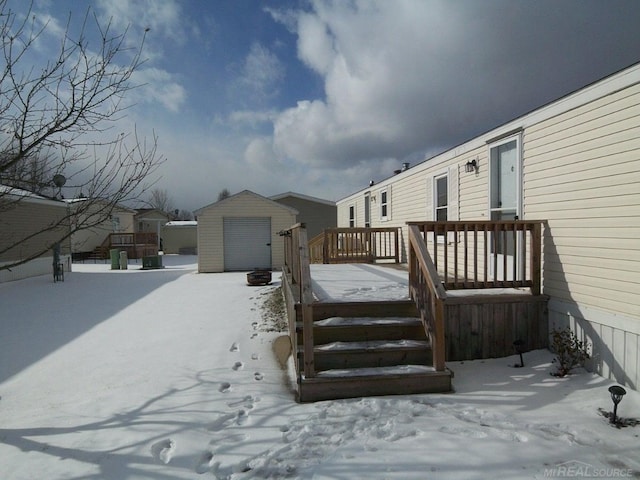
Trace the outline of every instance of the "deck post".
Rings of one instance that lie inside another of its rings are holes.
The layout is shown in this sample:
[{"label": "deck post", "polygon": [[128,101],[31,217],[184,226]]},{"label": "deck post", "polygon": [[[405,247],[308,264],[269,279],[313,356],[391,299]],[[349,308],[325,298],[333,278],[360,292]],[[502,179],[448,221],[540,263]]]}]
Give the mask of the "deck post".
[{"label": "deck post", "polygon": [[531,252],[530,259],[531,263],[530,267],[532,284],[531,291],[533,295],[540,295],[541,293],[541,223],[535,222],[531,231]]},{"label": "deck post", "polygon": [[434,330],[432,334],[433,365],[436,371],[445,371],[445,320],[444,322],[445,314],[445,309],[444,302],[438,298],[434,298],[435,306]]},{"label": "deck post", "polygon": [[298,230],[299,246],[300,272],[300,299],[302,311],[303,329],[303,353],[304,373],[306,378],[315,377],[314,354],[313,321],[313,295],[311,286],[311,282],[307,234],[306,228],[303,223]]}]

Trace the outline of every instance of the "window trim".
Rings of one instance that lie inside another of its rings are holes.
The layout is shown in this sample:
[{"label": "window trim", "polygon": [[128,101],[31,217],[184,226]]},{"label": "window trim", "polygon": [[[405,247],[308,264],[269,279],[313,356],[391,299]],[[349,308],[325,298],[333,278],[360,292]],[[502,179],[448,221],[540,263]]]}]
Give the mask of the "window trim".
[{"label": "window trim", "polygon": [[[381,221],[388,221],[392,218],[390,212],[391,206],[390,195],[391,191],[390,187],[387,187],[379,191],[380,205],[379,213]],[[383,202],[383,194],[386,198]]]},{"label": "window trim", "polygon": [[348,214],[349,228],[354,228],[356,225],[356,209],[355,204],[351,204],[348,208]]},{"label": "window trim", "polygon": [[[432,180],[433,184],[432,193],[433,191],[432,206],[433,211],[432,213],[434,221],[438,221],[438,210],[444,209],[447,218],[443,221],[448,221],[448,211],[450,204],[449,172],[446,170],[444,171],[433,175]],[[446,181],[447,197],[445,206],[438,206],[438,181],[444,178]]]}]

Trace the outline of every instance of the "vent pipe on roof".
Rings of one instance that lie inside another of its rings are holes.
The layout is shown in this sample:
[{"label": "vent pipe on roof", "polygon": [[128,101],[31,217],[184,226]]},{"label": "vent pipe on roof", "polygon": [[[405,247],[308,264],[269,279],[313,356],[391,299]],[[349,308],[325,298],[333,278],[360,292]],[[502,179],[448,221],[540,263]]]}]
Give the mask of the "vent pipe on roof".
[{"label": "vent pipe on roof", "polygon": [[409,169],[410,167],[410,163],[408,162],[404,162],[402,165],[402,171],[405,171]]}]

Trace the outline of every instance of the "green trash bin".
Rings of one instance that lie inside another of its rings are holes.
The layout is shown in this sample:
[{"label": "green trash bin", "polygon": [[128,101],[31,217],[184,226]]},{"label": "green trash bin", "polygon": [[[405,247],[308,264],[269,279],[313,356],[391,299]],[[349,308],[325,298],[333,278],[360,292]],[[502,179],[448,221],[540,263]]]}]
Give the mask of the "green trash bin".
[{"label": "green trash bin", "polygon": [[118,249],[112,249],[110,250],[111,270],[116,270],[120,269],[120,262],[119,264],[120,259],[119,254],[120,250]]}]

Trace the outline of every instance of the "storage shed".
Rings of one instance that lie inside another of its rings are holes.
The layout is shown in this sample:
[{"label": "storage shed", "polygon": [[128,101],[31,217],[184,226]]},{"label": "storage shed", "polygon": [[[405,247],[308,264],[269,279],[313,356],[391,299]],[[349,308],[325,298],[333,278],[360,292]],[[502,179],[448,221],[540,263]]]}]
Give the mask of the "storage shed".
[{"label": "storage shed", "polygon": [[310,239],[321,233],[326,229],[331,228],[335,228],[337,224],[337,207],[335,202],[293,192],[288,192],[269,197],[270,199],[298,210],[297,222],[305,224],[307,231],[308,238]]},{"label": "storage shed", "polygon": [[258,269],[279,269],[284,262],[284,243],[278,232],[290,227],[296,223],[297,210],[278,203],[248,190],[243,191],[195,211],[198,221],[197,233],[198,239],[198,272],[248,271]]}]

